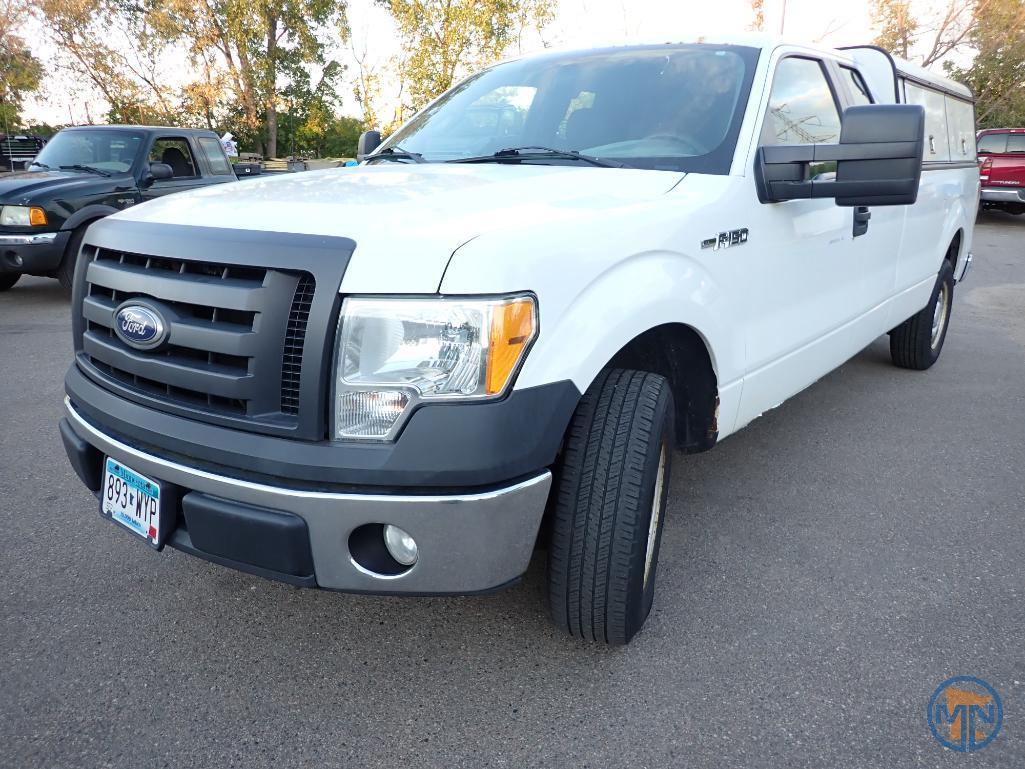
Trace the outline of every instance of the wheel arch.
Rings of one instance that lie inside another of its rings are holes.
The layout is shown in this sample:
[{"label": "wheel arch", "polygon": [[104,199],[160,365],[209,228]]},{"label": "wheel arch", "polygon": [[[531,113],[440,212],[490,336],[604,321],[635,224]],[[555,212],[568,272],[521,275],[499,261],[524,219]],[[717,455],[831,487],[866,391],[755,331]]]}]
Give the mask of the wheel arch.
[{"label": "wheel arch", "polygon": [[669,381],[675,404],[675,430],[677,446],[688,454],[712,448],[717,439],[719,402],[718,382],[711,353],[704,338],[694,327],[683,323],[671,322],[651,328],[635,337],[617,351],[605,368],[632,369],[660,374]]},{"label": "wheel arch", "polygon": [[81,226],[90,224],[97,220],[118,212],[120,210],[111,206],[101,205],[91,205],[83,208],[77,211],[65,220],[60,229],[65,230],[73,231]]}]

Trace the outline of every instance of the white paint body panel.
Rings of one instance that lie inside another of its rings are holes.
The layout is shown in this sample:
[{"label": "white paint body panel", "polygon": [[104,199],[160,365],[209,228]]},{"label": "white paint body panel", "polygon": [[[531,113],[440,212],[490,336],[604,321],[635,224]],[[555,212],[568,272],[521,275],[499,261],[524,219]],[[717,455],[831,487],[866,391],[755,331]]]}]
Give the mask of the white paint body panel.
[{"label": "white paint body panel", "polygon": [[[358,243],[339,290],[346,294],[494,294],[532,290],[539,300],[540,334],[517,378],[516,389],[569,379],[583,392],[618,350],[644,331],[667,322],[692,326],[706,343],[718,381],[720,400],[719,434],[722,438],[809,385],[926,305],[944,254],[960,232],[959,262],[969,253],[978,192],[978,170],[969,167],[924,171],[916,205],[874,209],[867,235],[853,238],[853,211],[826,199],[759,204],[752,169],[772,73],[779,58],[798,53],[856,66],[858,55],[773,43],[762,50],[729,175],[710,175],[572,166],[404,164],[390,163],[246,181],[163,198],[119,213],[118,218],[164,223],[345,236]],[[722,250],[701,249],[702,241],[741,227],[750,230],[747,243]],[[882,77],[876,64],[868,77],[874,91]]]}]

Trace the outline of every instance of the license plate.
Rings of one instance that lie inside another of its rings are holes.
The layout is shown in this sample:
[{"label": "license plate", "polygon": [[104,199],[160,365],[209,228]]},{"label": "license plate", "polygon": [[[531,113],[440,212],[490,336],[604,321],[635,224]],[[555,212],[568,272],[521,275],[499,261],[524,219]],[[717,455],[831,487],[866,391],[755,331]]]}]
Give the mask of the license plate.
[{"label": "license plate", "polygon": [[101,501],[102,512],[132,531],[148,540],[155,546],[159,545],[160,529],[160,487],[157,482],[142,475],[108,457],[105,462],[105,470]]}]

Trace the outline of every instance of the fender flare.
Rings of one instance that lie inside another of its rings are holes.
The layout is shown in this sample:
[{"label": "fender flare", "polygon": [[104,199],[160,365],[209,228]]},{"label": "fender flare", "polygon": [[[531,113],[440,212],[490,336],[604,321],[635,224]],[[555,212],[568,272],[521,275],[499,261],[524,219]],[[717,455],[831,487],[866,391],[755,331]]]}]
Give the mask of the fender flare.
[{"label": "fender flare", "polygon": [[107,205],[99,204],[95,204],[86,206],[72,214],[61,226],[61,230],[73,230],[84,224],[90,223],[97,219],[105,217],[118,212],[121,210]]}]

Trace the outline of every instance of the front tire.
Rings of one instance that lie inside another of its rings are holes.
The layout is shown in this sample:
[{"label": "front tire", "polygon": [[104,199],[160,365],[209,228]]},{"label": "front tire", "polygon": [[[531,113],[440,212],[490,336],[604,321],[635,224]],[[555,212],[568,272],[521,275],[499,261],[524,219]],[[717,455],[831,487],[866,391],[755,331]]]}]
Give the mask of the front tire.
[{"label": "front tire", "polygon": [[651,610],[672,458],[674,405],[668,380],[650,372],[614,369],[604,372],[582,398],[570,424],[557,475],[557,492],[548,553],[548,591],[553,621],[572,635],[613,645],[627,644],[641,627]]},{"label": "front tire", "polygon": [[4,292],[9,290],[17,283],[21,276],[21,273],[7,273],[3,274],[0,274],[0,292]]},{"label": "front tire", "polygon": [[944,260],[929,302],[924,308],[890,332],[890,349],[892,362],[899,367],[917,370],[926,370],[939,359],[949,324],[954,294],[953,268],[949,260]]}]

